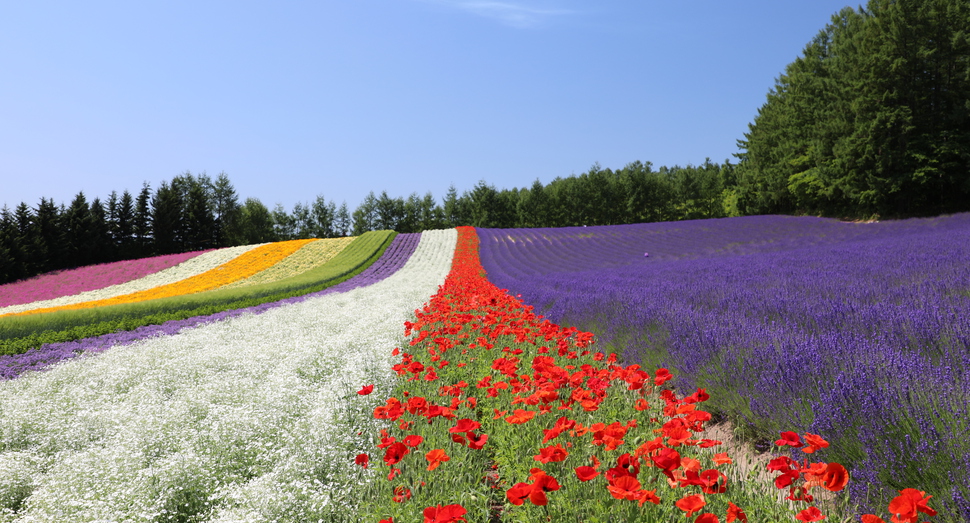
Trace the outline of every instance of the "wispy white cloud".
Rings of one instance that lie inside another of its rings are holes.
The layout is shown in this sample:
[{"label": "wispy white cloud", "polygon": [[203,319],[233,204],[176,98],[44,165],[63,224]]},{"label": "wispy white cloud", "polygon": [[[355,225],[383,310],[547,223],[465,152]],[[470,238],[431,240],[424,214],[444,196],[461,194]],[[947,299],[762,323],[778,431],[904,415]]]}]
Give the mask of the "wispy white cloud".
[{"label": "wispy white cloud", "polygon": [[537,7],[521,2],[478,0],[423,0],[463,10],[476,15],[494,19],[506,25],[518,28],[526,28],[533,27],[552,17],[575,14],[576,11],[566,9]]}]

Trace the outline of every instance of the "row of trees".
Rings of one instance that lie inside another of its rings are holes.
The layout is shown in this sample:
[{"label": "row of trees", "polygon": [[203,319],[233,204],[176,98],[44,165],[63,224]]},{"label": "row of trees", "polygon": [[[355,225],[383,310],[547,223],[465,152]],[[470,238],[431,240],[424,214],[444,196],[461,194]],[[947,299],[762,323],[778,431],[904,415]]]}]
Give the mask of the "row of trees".
[{"label": "row of trees", "polygon": [[941,214],[970,210],[970,2],[965,0],[870,0],[865,8],[844,8],[806,47],[802,56],[786,67],[740,144],[739,186],[733,193],[743,214],[796,213],[859,217],[875,216],[898,217]]},{"label": "row of trees", "polygon": [[616,171],[595,166],[582,175],[558,178],[546,186],[536,180],[530,188],[499,190],[483,181],[461,195],[453,186],[439,203],[430,192],[421,197],[416,192],[405,198],[370,192],[352,213],[345,202],[339,206],[319,195],[313,202],[297,203],[289,212],[279,203],[271,210],[257,198],[248,198],[242,203],[225,172],[214,179],[186,172],[160,184],[154,192],[146,182],[138,194],[112,192],[105,202],[98,198],[89,201],[81,191],[67,207],[44,197],[35,208],[21,202],[13,211],[6,207],[0,210],[0,284],[46,272],[111,261],[237,245],[303,238],[337,237],[383,229],[412,232],[466,225],[482,227],[546,227],[611,224],[721,217],[729,211],[723,204],[724,189],[734,184],[734,165],[705,162],[702,166],[652,169],[652,164],[636,162]]},{"label": "row of trees", "polygon": [[242,203],[227,175],[223,172],[213,180],[203,173],[197,176],[187,172],[161,183],[154,192],[146,182],[136,196],[126,190],[120,195],[113,191],[105,201],[97,197],[89,202],[84,192],[79,192],[68,206],[55,204],[52,199],[42,198],[36,208],[21,202],[13,211],[5,206],[0,212],[0,284],[42,273],[93,264],[158,255],[264,242],[294,237],[332,237],[345,235],[350,231],[349,214],[345,205],[340,208],[320,197],[312,204],[299,204],[289,214],[279,206],[271,211],[257,199],[251,197]]}]

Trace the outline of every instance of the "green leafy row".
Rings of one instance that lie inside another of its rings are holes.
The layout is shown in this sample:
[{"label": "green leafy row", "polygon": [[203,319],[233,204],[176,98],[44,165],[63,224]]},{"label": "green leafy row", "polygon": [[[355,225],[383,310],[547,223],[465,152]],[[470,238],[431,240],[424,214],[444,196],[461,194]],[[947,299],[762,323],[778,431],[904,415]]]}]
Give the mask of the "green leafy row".
[{"label": "green leafy row", "polygon": [[392,231],[372,231],[361,235],[330,261],[305,273],[274,282],[239,288],[222,289],[189,295],[88,309],[58,311],[49,313],[23,316],[13,316],[0,319],[0,355],[20,354],[44,344],[69,341],[134,329],[139,327],[248,307],[281,300],[323,290],[357,275],[371,265],[382,255],[397,233]]}]

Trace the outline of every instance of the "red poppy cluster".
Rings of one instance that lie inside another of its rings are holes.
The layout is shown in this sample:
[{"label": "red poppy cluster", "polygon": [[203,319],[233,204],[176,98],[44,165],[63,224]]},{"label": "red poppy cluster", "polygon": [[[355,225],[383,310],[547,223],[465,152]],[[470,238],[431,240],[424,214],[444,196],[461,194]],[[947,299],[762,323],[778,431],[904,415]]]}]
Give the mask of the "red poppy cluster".
[{"label": "red poppy cluster", "polygon": [[[889,504],[889,511],[892,515],[890,519],[890,523],[917,523],[919,520],[919,512],[929,516],[933,516],[938,513],[928,506],[928,501],[933,496],[927,496],[925,492],[910,488],[900,491],[900,495],[893,499]],[[861,517],[862,523],[887,523],[876,515],[867,514]]]},{"label": "red poppy cluster", "polygon": [[[572,497],[600,489],[615,499],[654,505],[663,503],[656,488],[685,489],[669,501],[697,523],[721,523],[717,515],[702,509],[724,510],[725,522],[747,522],[747,514],[731,502],[710,500],[728,492],[727,475],[718,468],[733,463],[726,453],[713,453],[719,441],[697,437],[712,416],[698,407],[710,397],[703,388],[681,398],[665,385],[673,376],[666,368],[650,373],[636,365],[618,366],[616,356],[592,351],[593,334],[549,323],[506,291],[488,283],[478,259],[478,237],[472,227],[461,227],[451,272],[439,290],[405,327],[405,335],[411,337],[409,349],[392,351],[401,360],[392,366],[406,389],[374,409],[374,417],[392,422],[391,429],[382,431],[380,444],[395,502],[423,499],[417,473],[404,473],[411,453],[426,442],[413,431],[423,430],[431,448],[422,452],[428,464],[408,470],[443,471],[456,452],[484,452],[481,463],[492,463],[483,480],[495,492],[486,504],[499,519],[502,511],[530,505],[545,506],[570,487]],[[844,489],[849,476],[839,463],[801,463],[783,456],[771,462],[768,469],[780,473],[774,484],[791,490],[788,499],[811,502],[810,488]],[[435,504],[424,509],[425,522],[464,521],[466,506]],[[829,446],[820,436],[804,434],[805,445],[797,434],[785,432],[777,443],[811,453]],[[502,458],[511,454],[531,457],[545,468],[530,468],[526,482],[522,461]],[[799,521],[819,521],[825,517],[813,506],[794,516]],[[366,467],[368,460],[364,454],[356,462]],[[371,393],[367,386],[359,394]]]}]

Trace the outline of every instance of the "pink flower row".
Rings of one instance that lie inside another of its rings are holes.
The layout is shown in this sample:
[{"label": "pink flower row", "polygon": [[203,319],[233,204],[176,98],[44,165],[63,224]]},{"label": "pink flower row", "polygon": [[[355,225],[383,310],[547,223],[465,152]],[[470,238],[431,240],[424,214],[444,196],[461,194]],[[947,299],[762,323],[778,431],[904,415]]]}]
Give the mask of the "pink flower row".
[{"label": "pink flower row", "polygon": [[134,260],[121,261],[44,274],[30,279],[0,286],[0,307],[23,304],[67,296],[128,282],[174,266],[208,251],[196,251],[185,253],[159,256]]}]

